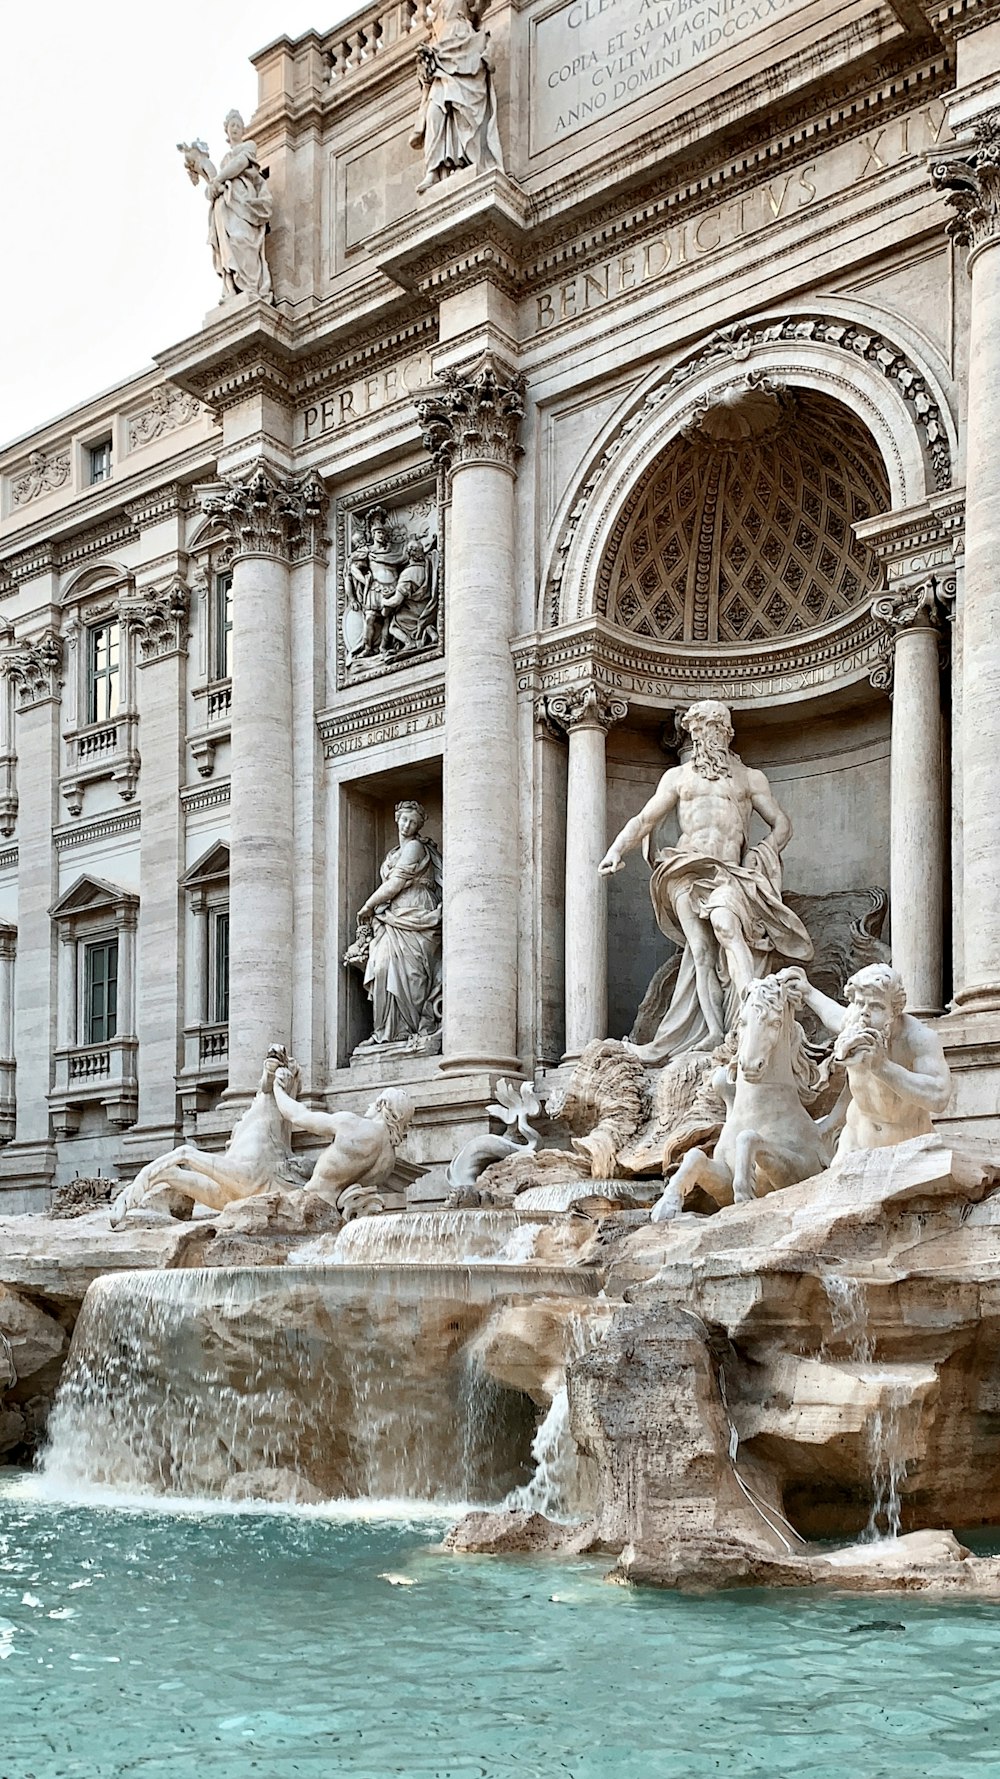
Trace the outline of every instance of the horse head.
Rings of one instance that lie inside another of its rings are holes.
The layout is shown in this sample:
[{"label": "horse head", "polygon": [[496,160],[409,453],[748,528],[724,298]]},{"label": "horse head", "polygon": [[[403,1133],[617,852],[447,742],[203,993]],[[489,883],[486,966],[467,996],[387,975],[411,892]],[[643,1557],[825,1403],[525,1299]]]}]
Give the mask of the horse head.
[{"label": "horse head", "polygon": [[783,1042],[789,1067],[795,1013],[802,1005],[802,989],[793,972],[780,973],[752,981],[743,991],[737,1023],[736,1067],[746,1081],[753,1083],[762,1081],[768,1076],[776,1052]]}]

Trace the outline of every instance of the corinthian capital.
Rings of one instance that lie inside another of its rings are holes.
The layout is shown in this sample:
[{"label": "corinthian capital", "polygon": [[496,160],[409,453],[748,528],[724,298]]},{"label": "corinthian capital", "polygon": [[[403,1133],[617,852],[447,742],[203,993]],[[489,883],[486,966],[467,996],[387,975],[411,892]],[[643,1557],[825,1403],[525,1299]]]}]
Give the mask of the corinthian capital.
[{"label": "corinthian capital", "polygon": [[187,648],[187,619],[190,595],[187,587],[178,577],[163,589],[149,588],[122,601],[120,611],[121,620],[136,636],[141,660],[145,662]]},{"label": "corinthian capital", "polygon": [[870,683],[878,689],[892,693],[894,647],[899,635],[919,630],[931,631],[938,636],[941,665],[947,660],[947,625],[953,615],[956,590],[956,578],[952,575],[940,579],[934,575],[924,581],[900,588],[879,596],[872,601],[871,612],[883,630],[879,659],[869,676]]},{"label": "corinthian capital", "polygon": [[319,552],[324,541],[323,527],[327,498],[321,479],[313,473],[300,477],[281,477],[268,468],[258,467],[201,490],[201,505],[206,514],[220,518],[231,531],[235,547],[235,558],[259,555],[295,561]]},{"label": "corinthian capital", "polygon": [[578,728],[600,728],[606,733],[613,725],[624,720],[629,708],[624,700],[614,697],[592,683],[549,694],[544,700],[545,714],[549,722],[567,735]]},{"label": "corinthian capital", "polygon": [[437,464],[448,472],[465,463],[489,463],[513,470],[522,451],[517,441],[518,428],[524,413],[525,378],[487,354],[476,365],[448,368],[437,374],[441,387],[416,398],[415,404],[423,429],[424,443]]},{"label": "corinthian capital", "polygon": [[1000,237],[1000,111],[991,111],[970,124],[970,138],[933,162],[930,169],[932,182],[944,194],[954,213],[947,226],[948,232],[957,243],[969,247],[969,264],[977,250]]},{"label": "corinthian capital", "polygon": [[20,642],[6,649],[0,657],[0,670],[10,679],[17,689],[20,707],[25,708],[58,697],[61,684],[59,677],[63,656],[62,639],[53,630],[47,630],[40,638]]}]

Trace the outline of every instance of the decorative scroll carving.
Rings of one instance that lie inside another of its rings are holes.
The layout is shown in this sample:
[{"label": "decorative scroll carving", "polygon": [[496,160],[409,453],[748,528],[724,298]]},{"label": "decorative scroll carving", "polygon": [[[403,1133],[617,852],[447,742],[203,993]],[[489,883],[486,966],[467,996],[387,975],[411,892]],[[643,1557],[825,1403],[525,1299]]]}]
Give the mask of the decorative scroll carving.
[{"label": "decorative scroll carving", "polygon": [[354,679],[389,670],[402,661],[435,652],[441,640],[440,605],[442,588],[436,499],[427,497],[389,508],[380,504],[358,512],[344,511],[340,531],[342,570],[341,636],[343,641],[345,678]]},{"label": "decorative scroll carving", "polygon": [[894,589],[872,600],[872,614],[883,628],[880,659],[869,675],[871,685],[892,694],[894,650],[895,643],[900,632],[918,629],[934,630],[940,638],[941,665],[947,661],[947,627],[953,618],[956,594],[956,579],[953,575],[940,579],[933,575],[925,581]]},{"label": "decorative scroll carving", "polygon": [[194,420],[201,411],[201,405],[196,398],[175,387],[164,385],[152,391],[148,406],[129,418],[127,429],[127,450],[133,451]]},{"label": "decorative scroll carving", "polygon": [[931,181],[945,196],[954,213],[947,225],[947,231],[955,242],[970,248],[969,261],[977,250],[1000,235],[1000,111],[991,111],[970,124],[971,140],[957,145],[952,152],[937,160],[930,168]]},{"label": "decorative scroll carving", "polygon": [[60,451],[48,456],[37,450],[30,453],[28,460],[28,468],[13,479],[11,491],[13,506],[23,506],[67,484],[70,477],[70,455],[68,451]]},{"label": "decorative scroll carving", "polygon": [[599,582],[597,606],[618,627],[658,641],[754,643],[813,630],[865,604],[879,584],[879,568],[870,544],[855,536],[853,525],[889,507],[890,491],[882,460],[870,435],[840,405],[812,392],[779,397],[775,386],[735,384],[730,404],[699,404],[696,420],[669,444],[630,496],[613,534]]},{"label": "decorative scroll carving", "polygon": [[525,405],[525,379],[522,373],[512,370],[487,354],[475,366],[449,367],[437,374],[442,387],[416,398],[415,404],[423,429],[424,442],[436,465],[447,473],[465,463],[491,463],[513,471],[522,452],[517,436]]},{"label": "decorative scroll carving", "polygon": [[6,650],[0,659],[0,670],[9,677],[17,689],[20,706],[26,708],[58,696],[61,684],[59,676],[63,658],[63,642],[53,630],[47,630],[40,638],[22,642]]},{"label": "decorative scroll carving", "polygon": [[319,552],[324,540],[323,527],[327,498],[323,483],[315,473],[280,479],[271,470],[261,466],[202,491],[201,504],[205,514],[220,519],[232,532],[235,560],[242,556],[262,555],[293,561]]},{"label": "decorative scroll carving", "polygon": [[136,636],[142,661],[148,661],[178,650],[186,650],[189,590],[179,578],[175,578],[163,589],[150,588],[123,600],[120,607],[121,620]]},{"label": "decorative scroll carving", "polygon": [[606,732],[615,724],[624,721],[628,713],[628,706],[625,701],[608,694],[602,688],[589,684],[549,694],[544,700],[544,714],[549,723],[568,735],[572,730],[583,727],[599,727]]}]

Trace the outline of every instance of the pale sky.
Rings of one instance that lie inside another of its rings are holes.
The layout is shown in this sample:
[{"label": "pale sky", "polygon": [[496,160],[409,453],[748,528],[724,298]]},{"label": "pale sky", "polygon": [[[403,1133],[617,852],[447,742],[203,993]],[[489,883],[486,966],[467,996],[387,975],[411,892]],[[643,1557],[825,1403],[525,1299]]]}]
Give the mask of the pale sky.
[{"label": "pale sky", "polygon": [[6,0],[0,31],[4,99],[0,114],[3,178],[0,206],[0,445],[149,365],[153,354],[196,330],[219,297],[208,244],[205,188],[190,185],[175,143],[201,136],[217,162],[224,143],[222,120],[234,105],[249,119],[256,100],[256,75],[247,58],[277,36],[327,29],[357,8],[350,0],[169,0],[155,7],[146,0],[52,0],[36,9]]}]

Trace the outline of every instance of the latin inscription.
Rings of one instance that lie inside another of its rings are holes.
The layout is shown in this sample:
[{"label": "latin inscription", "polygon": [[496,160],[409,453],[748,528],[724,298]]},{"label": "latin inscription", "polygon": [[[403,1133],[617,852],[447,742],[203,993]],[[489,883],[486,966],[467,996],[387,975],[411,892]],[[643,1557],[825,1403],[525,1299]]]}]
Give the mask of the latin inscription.
[{"label": "latin inscription", "polygon": [[532,298],[534,332],[543,332],[563,322],[578,319],[616,299],[780,221],[884,171],[912,154],[921,154],[935,147],[947,132],[945,106],[937,100],[918,112],[877,129],[791,172],[773,178],[659,235],[569,278]]},{"label": "latin inscription", "polygon": [[807,0],[574,0],[538,22],[533,41],[532,90],[532,150],[536,152],[554,145],[578,129],[607,118],[640,97],[647,97],[722,51],[741,48],[755,34],[802,7]]},{"label": "latin inscription", "polygon": [[300,443],[307,444],[397,403],[409,400],[432,380],[429,353],[422,352],[406,360],[340,387],[302,410],[299,419]]}]

